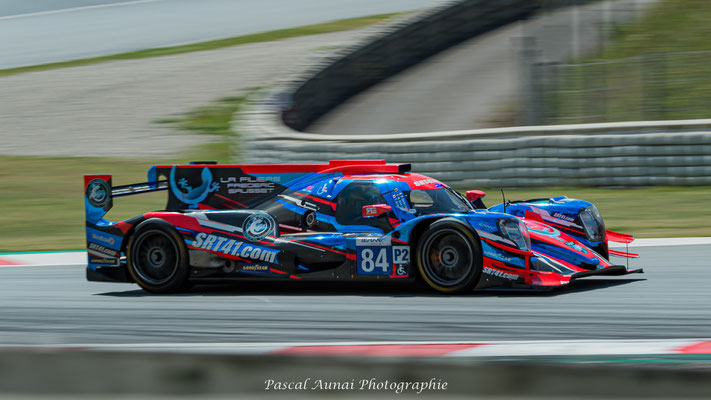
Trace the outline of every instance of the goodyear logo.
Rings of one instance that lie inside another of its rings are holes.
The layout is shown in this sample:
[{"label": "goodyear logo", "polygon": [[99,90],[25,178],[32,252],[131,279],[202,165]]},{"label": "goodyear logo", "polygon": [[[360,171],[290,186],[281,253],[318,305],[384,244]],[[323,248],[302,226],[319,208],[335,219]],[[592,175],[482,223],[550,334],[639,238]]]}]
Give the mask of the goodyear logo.
[{"label": "goodyear logo", "polygon": [[269,265],[261,264],[243,264],[239,269],[243,272],[269,272]]},{"label": "goodyear logo", "polygon": [[196,248],[217,252],[232,256],[237,256],[242,258],[276,264],[276,258],[279,251],[269,249],[259,246],[248,244],[224,237],[203,233],[201,232],[196,235],[192,245]]}]

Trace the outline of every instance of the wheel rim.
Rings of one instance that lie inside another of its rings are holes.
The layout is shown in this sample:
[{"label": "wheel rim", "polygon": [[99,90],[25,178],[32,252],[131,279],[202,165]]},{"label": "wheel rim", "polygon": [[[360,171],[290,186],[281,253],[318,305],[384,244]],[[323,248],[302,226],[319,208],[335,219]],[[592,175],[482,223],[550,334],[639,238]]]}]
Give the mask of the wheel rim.
[{"label": "wheel rim", "polygon": [[423,245],[422,257],[423,269],[428,278],[440,286],[454,286],[464,281],[471,272],[473,249],[467,237],[460,231],[453,229],[442,229],[428,238]]},{"label": "wheel rim", "polygon": [[132,255],[132,264],[137,275],[145,282],[152,285],[161,285],[171,280],[178,270],[178,249],[174,241],[169,235],[161,231],[153,230],[143,234],[138,238],[134,247],[135,251]]}]

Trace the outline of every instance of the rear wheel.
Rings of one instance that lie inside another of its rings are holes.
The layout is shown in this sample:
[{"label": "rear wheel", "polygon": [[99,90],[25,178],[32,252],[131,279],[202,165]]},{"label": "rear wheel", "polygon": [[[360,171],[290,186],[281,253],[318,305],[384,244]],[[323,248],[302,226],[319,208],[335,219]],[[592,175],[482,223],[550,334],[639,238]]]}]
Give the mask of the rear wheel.
[{"label": "rear wheel", "polygon": [[187,258],[187,252],[180,236],[172,227],[165,223],[146,221],[137,228],[128,245],[127,259],[129,272],[133,279],[145,290],[152,293],[173,293],[185,290],[190,286],[187,281],[189,269]]},{"label": "rear wheel", "polygon": [[482,254],[480,242],[466,227],[454,222],[444,222],[434,224],[419,240],[417,248],[417,265],[421,277],[429,286],[438,291],[448,293],[455,293],[469,291],[475,286],[481,273],[482,261]]}]

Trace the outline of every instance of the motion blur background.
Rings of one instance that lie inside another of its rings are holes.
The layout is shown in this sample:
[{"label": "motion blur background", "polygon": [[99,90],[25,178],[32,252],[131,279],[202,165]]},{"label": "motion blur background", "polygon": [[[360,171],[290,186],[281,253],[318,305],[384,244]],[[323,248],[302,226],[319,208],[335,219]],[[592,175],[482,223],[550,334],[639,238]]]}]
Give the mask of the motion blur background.
[{"label": "motion blur background", "polygon": [[[0,6],[0,114],[0,172],[3,186],[0,199],[7,212],[1,216],[0,251],[82,249],[80,176],[86,173],[112,173],[117,183],[139,181],[149,165],[211,158],[222,162],[309,162],[340,158],[379,158],[412,163],[417,171],[431,174],[459,188],[508,189],[512,199],[562,193],[596,201],[613,228],[644,237],[709,235],[711,213],[705,205],[710,181],[709,138],[703,123],[625,127],[617,124],[591,130],[589,125],[552,129],[517,128],[506,132],[488,128],[626,121],[680,120],[707,117],[709,94],[707,2],[698,0],[530,1],[341,1],[325,7],[317,2],[270,2],[213,0],[199,3],[183,0],[97,1],[5,1]],[[116,220],[149,208],[162,208],[163,198],[125,200],[112,213]],[[294,129],[322,135],[304,139]],[[407,137],[387,136],[401,133],[422,133]],[[643,198],[650,207],[636,207]],[[665,206],[664,216],[655,211]]]},{"label": "motion blur background", "polygon": [[[383,158],[393,162],[413,162],[413,170],[435,176],[461,190],[488,189],[487,205],[497,202],[500,187],[511,200],[564,195],[590,200],[601,210],[610,229],[648,238],[711,237],[711,44],[711,2],[704,0],[337,0],[326,2],[311,0],[0,0],[0,259],[28,251],[79,251],[85,247],[82,174],[111,173],[115,184],[142,182],[149,165],[204,160],[227,162],[316,162],[346,158]],[[708,336],[711,318],[708,308],[708,244],[680,246],[663,239],[638,250],[643,256],[632,264],[647,268],[646,280],[594,281],[568,291],[544,296],[476,295],[469,297],[435,297],[418,289],[298,288],[283,291],[270,287],[206,290],[169,298],[153,298],[129,285],[91,285],[83,280],[83,264],[29,268],[0,266],[0,345],[17,346],[87,344],[209,343],[217,354],[221,343],[432,340],[543,340],[560,339],[645,340]],[[216,393],[229,389],[234,376],[257,379],[239,367],[224,375],[197,373],[189,358],[175,361],[170,393],[202,393],[212,378]],[[161,192],[118,201],[108,217],[116,221],[165,206]],[[630,376],[616,370],[619,380],[648,385],[646,395],[673,396],[675,385],[654,390],[662,375]],[[524,368],[504,382],[491,379],[482,393],[504,386],[527,393],[519,381],[535,371]],[[0,388],[23,372],[4,374],[22,361],[0,356]],[[567,367],[550,371],[550,381],[533,392],[548,397]],[[406,363],[377,367],[397,377],[410,372]],[[333,367],[334,375],[372,370],[373,365]],[[74,382],[63,374],[46,387],[64,391]],[[693,374],[677,377],[692,389],[707,377]],[[60,368],[63,361],[39,354],[35,362]],[[151,380],[135,373],[133,383],[151,393]],[[99,393],[108,389],[100,383],[67,393]],[[598,396],[607,396],[609,376],[599,374]],[[93,369],[91,355],[77,358],[89,378]],[[145,377],[160,376],[166,364],[152,364]],[[129,356],[121,366],[142,371]],[[711,364],[704,352],[695,362],[702,367]],[[206,357],[205,368],[226,366]],[[690,360],[654,360],[678,366]],[[117,380],[110,391],[120,392],[127,387]],[[466,383],[468,375],[447,372]],[[479,383],[487,383],[484,365]]]}]

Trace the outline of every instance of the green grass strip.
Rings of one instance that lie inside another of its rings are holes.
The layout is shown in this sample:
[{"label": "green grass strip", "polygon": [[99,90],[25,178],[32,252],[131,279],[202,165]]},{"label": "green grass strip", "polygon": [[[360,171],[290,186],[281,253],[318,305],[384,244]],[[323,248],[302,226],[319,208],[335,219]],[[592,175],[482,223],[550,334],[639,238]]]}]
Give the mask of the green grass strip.
[{"label": "green grass strip", "polygon": [[547,103],[555,123],[577,123],[643,120],[666,120],[708,118],[711,113],[711,80],[709,76],[710,54],[697,53],[711,50],[711,43],[708,39],[711,35],[711,2],[704,0],[665,0],[651,7],[641,20],[612,26],[613,40],[596,55],[577,60],[581,66],[559,70],[558,84]]}]

